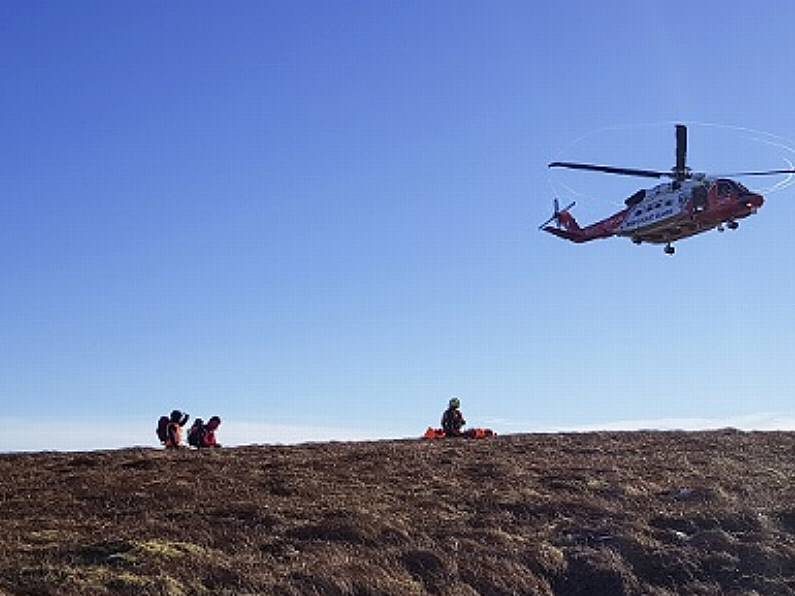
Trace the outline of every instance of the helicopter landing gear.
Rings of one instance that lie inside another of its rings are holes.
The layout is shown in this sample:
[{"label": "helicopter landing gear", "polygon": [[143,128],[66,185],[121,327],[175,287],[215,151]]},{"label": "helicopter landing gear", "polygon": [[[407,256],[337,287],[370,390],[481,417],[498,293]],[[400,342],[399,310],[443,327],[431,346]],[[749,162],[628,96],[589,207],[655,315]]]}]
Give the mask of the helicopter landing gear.
[{"label": "helicopter landing gear", "polygon": [[723,223],[719,223],[721,224],[718,224],[717,228],[716,228],[718,232],[722,232],[724,231],[724,227]]},{"label": "helicopter landing gear", "polygon": [[735,230],[739,227],[739,223],[735,221],[731,220],[732,221],[727,222],[727,227],[731,230]]},{"label": "helicopter landing gear", "polygon": [[633,244],[638,245],[640,245],[642,242],[643,241],[639,238],[633,237],[631,240]]},{"label": "helicopter landing gear", "polygon": [[665,246],[664,250],[665,254],[669,255],[673,255],[675,252],[675,248],[669,243]]}]

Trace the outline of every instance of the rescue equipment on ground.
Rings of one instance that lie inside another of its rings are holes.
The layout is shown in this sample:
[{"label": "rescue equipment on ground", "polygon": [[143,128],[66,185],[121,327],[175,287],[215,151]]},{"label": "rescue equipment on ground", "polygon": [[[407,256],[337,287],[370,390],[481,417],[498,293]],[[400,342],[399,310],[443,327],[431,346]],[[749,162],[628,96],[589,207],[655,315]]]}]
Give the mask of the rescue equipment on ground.
[{"label": "rescue equipment on ground", "polygon": [[430,440],[450,438],[483,439],[498,436],[493,430],[486,428],[475,428],[469,429],[454,437],[447,437],[447,436],[443,429],[428,427],[422,439]]}]

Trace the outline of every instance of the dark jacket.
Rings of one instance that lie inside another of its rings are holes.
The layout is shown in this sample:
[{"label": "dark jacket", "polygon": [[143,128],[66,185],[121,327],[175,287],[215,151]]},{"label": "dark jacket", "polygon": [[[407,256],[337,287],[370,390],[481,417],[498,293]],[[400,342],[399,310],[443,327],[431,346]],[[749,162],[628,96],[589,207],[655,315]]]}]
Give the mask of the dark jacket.
[{"label": "dark jacket", "polygon": [[450,407],[443,414],[441,422],[442,428],[447,436],[458,436],[462,434],[461,429],[466,423],[460,410],[461,409]]}]

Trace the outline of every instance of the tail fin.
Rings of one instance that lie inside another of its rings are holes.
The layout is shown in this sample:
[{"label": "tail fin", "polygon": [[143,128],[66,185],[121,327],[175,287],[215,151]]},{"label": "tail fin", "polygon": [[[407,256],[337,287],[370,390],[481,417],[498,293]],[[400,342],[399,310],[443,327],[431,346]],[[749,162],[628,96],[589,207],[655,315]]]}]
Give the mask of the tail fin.
[{"label": "tail fin", "polygon": [[[562,209],[559,208],[558,198],[554,198],[554,211],[552,216],[538,228],[542,230],[563,238],[574,241],[578,241],[582,230],[575,219],[569,211],[576,203],[574,201]],[[555,221],[555,227],[547,225]]]},{"label": "tail fin", "polygon": [[574,217],[565,209],[558,214],[557,220],[560,226],[562,226],[565,231],[572,232],[580,232],[581,229]]}]

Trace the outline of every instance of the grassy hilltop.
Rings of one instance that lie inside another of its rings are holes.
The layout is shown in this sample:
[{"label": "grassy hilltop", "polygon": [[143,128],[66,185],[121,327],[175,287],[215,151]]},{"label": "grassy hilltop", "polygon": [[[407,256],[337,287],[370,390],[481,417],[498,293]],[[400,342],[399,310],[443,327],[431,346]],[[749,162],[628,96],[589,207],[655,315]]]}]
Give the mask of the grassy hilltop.
[{"label": "grassy hilltop", "polygon": [[144,449],[71,454],[29,454],[0,456],[0,593],[19,594],[450,594],[795,594],[795,433],[743,433],[729,430],[703,433],[650,432],[507,436],[485,441],[331,443],[291,447],[249,447],[206,452],[168,452]]}]

